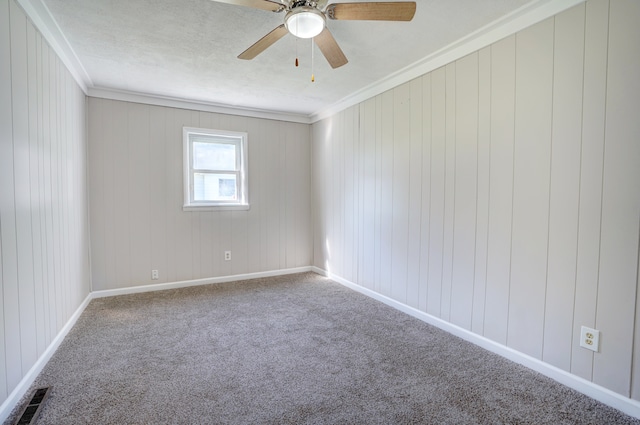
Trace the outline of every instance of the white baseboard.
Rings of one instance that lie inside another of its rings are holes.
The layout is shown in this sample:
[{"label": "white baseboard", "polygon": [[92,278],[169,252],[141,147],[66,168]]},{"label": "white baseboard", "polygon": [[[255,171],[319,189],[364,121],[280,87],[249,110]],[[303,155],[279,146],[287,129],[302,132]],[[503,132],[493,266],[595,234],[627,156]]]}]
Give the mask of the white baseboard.
[{"label": "white baseboard", "polygon": [[91,300],[93,294],[89,294],[58,333],[44,352],[3,403],[0,407],[0,423],[4,423],[13,410],[23,397],[44,367],[51,358],[64,339],[73,327]]},{"label": "white baseboard", "polygon": [[411,307],[340,277],[317,267],[312,267],[311,270],[349,288],[372,298],[454,335],[510,360],[529,368],[577,391],[636,418],[640,418],[640,402],[636,401],[544,362],[540,360],[488,339],[482,336]]},{"label": "white baseboard", "polygon": [[209,284],[275,276],[312,271],[318,274],[328,277],[344,286],[377,300],[396,309],[508,359],[527,367],[597,400],[636,418],[640,418],[640,402],[631,399],[527,355],[495,342],[457,326],[356,284],[317,267],[300,267],[295,268],[194,280],[167,283],[93,292],[88,295],[38,360],[0,407],[0,423],[4,422],[58,348],[92,299],[111,296],[155,291]]},{"label": "white baseboard", "polygon": [[124,288],[96,291],[92,292],[92,298],[99,298],[129,294],[158,291],[165,290],[220,283],[251,279],[268,277],[299,273],[313,271],[310,266],[293,268],[251,273],[199,279],[138,286]]},{"label": "white baseboard", "polygon": [[155,291],[218,283],[299,273],[313,271],[310,266],[303,267],[227,276],[193,280],[132,287],[119,289],[98,291],[91,292],[77,309],[34,365],[27,373],[5,401],[0,405],[0,424],[5,421],[28,390],[44,367],[51,358],[69,332],[73,327],[92,299],[120,295]]}]

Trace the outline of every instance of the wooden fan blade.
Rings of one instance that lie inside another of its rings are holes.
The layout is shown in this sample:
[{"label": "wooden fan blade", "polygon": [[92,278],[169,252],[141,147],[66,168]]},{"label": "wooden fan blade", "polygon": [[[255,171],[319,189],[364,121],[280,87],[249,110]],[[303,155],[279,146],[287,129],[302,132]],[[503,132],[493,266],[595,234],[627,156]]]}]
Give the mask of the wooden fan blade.
[{"label": "wooden fan blade", "polygon": [[334,69],[346,64],[348,61],[346,57],[334,38],[326,26],[323,31],[313,39],[331,66]]},{"label": "wooden fan blade", "polygon": [[285,9],[285,6],[280,2],[276,0],[215,0],[211,0],[216,2],[249,7],[275,12],[279,12]]},{"label": "wooden fan blade", "polygon": [[329,18],[337,20],[374,20],[397,21],[411,21],[415,15],[416,7],[416,2],[365,2],[363,3],[340,3],[332,4],[327,7],[326,13]]},{"label": "wooden fan blade", "polygon": [[261,53],[280,39],[289,32],[283,24],[273,30],[251,46],[237,57],[240,59],[251,60]]}]

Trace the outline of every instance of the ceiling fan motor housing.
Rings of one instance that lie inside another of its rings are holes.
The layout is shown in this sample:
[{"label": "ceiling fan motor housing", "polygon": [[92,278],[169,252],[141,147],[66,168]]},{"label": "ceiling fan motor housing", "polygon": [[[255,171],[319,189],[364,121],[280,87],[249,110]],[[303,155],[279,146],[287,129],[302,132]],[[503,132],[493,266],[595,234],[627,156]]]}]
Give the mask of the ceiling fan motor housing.
[{"label": "ceiling fan motor housing", "polygon": [[320,10],[315,7],[315,2],[301,1],[292,2],[291,8],[285,17],[285,24],[289,32],[295,36],[301,38],[312,38],[318,35],[324,30],[326,23],[326,17]]}]

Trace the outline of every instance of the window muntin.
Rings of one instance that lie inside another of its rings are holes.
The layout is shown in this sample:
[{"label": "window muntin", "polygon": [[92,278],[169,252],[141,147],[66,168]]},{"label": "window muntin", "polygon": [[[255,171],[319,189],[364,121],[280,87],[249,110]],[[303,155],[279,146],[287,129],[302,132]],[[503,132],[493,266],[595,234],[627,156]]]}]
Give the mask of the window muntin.
[{"label": "window muntin", "polygon": [[247,178],[247,133],[192,128],[184,127],[183,132],[184,143],[185,193],[184,209],[248,209]]}]

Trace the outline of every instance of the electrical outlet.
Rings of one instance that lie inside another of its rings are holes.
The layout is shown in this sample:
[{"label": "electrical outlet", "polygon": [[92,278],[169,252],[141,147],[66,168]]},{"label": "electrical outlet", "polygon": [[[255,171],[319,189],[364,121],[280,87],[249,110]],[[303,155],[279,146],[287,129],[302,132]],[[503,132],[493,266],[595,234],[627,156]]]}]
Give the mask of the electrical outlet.
[{"label": "electrical outlet", "polygon": [[580,346],[587,349],[591,350],[595,352],[599,352],[599,343],[600,331],[590,328],[583,326],[581,328],[581,333]]},{"label": "electrical outlet", "polygon": [[159,274],[158,270],[152,270],[151,272],[151,276],[152,280],[158,280],[159,278]]},{"label": "electrical outlet", "polygon": [[225,261],[230,261],[231,259],[231,251],[225,251],[224,253],[224,257]]}]

